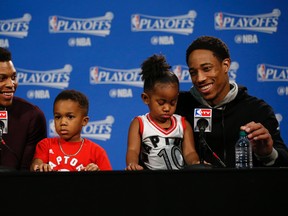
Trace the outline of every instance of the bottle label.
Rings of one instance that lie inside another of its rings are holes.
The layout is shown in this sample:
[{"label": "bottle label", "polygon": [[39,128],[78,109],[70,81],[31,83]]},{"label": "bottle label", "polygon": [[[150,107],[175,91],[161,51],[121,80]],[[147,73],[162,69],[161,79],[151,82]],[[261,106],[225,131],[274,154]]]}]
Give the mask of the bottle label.
[{"label": "bottle label", "polygon": [[252,154],[252,150],[250,142],[246,137],[241,137],[237,142],[235,146],[235,167],[238,168],[251,168],[253,167]]}]

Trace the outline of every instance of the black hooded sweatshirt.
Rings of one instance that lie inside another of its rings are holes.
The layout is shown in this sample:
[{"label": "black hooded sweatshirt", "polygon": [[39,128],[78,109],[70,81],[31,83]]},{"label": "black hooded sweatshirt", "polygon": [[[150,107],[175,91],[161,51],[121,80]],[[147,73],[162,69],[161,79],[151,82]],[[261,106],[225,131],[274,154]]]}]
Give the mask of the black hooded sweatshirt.
[{"label": "black hooded sweatshirt", "polygon": [[[268,129],[272,137],[274,143],[273,147],[278,153],[278,157],[272,167],[283,167],[288,166],[288,149],[283,140],[280,134],[279,125],[272,107],[263,100],[250,95],[247,92],[247,88],[243,86],[238,86],[238,92],[235,99],[223,105],[220,109],[216,108],[212,108],[212,131],[205,133],[205,140],[212,151],[210,151],[208,147],[201,156],[206,161],[210,163],[215,167],[223,167],[212,153],[213,151],[227,167],[235,168],[235,144],[239,137],[240,126],[244,125],[252,121],[261,123]],[[193,129],[194,123],[194,108],[211,108],[203,105],[198,101],[195,98],[189,91],[182,91],[179,96],[176,111],[176,113],[185,117],[190,123]],[[266,167],[265,163],[257,159],[253,153],[253,167]],[[194,132],[194,136],[196,148],[199,155],[199,132]]]}]

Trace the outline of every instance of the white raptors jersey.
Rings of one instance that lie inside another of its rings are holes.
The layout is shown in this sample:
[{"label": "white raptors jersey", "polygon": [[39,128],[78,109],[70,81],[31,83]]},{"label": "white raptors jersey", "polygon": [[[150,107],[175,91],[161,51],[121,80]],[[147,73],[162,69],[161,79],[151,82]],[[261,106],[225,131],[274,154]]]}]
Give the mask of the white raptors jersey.
[{"label": "white raptors jersey", "polygon": [[185,118],[179,115],[175,114],[171,117],[171,125],[168,129],[164,129],[159,126],[153,121],[148,113],[137,117],[139,121],[140,127],[140,134],[142,137],[141,151],[140,158],[140,164],[141,164],[152,170],[166,169],[182,169],[184,166],[184,160],[182,154],[182,143],[184,135],[185,126]]}]

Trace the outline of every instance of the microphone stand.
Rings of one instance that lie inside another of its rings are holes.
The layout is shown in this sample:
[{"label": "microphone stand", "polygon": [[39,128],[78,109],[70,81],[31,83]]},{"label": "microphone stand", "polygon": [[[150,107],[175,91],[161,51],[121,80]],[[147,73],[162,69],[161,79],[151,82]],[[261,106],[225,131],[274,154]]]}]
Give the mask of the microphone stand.
[{"label": "microphone stand", "polygon": [[204,138],[203,141],[204,143],[205,141],[205,146],[207,147],[214,157],[215,158],[216,158],[219,163],[220,165],[221,163],[221,166],[225,168],[226,166],[226,164],[220,159],[218,155],[214,152],[213,151],[210,147],[205,140]]},{"label": "microphone stand", "polygon": [[205,154],[205,153],[207,149],[207,147],[204,135],[205,127],[204,130],[200,128],[199,133],[199,152],[200,164],[198,164],[197,168],[212,168],[212,165],[210,164],[208,164],[204,162]]},{"label": "microphone stand", "polygon": [[201,130],[199,134],[199,142],[200,146],[199,144],[200,150],[199,156],[200,158],[200,164],[204,164],[205,153],[207,149],[206,143],[204,137],[204,132]]},{"label": "microphone stand", "polygon": [[204,135],[205,127],[204,130],[201,128],[200,127],[199,134],[199,154],[200,162],[199,164],[195,164],[187,166],[186,167],[185,169],[203,169],[212,168],[213,166],[204,162],[205,154],[205,153],[207,149],[207,144],[205,140]]},{"label": "microphone stand", "polygon": [[[0,172],[13,171],[14,169],[7,167],[2,165],[2,147],[6,144],[4,140],[3,139],[2,134],[3,136],[3,127],[0,126]],[[16,153],[15,154],[17,157]],[[7,145],[6,147],[8,147]]]},{"label": "microphone stand", "polygon": [[184,168],[190,169],[197,168],[211,168],[214,166],[211,164],[207,163],[206,164],[204,160],[205,158],[205,154],[208,147],[209,150],[212,154],[217,160],[221,165],[222,167],[226,167],[226,166],[218,156],[216,153],[214,153],[208,144],[205,139],[205,131],[209,124],[207,120],[204,118],[202,118],[197,121],[197,126],[199,129],[199,153],[200,163],[198,164],[190,165]]}]

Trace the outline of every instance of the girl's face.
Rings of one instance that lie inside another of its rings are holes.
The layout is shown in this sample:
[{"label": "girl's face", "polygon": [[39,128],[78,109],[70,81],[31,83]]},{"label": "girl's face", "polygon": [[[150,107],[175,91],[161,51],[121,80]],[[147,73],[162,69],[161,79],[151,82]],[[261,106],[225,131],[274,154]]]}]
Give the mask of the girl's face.
[{"label": "girl's face", "polygon": [[153,91],[152,91],[148,93],[142,93],[142,99],[144,103],[148,105],[150,111],[150,115],[157,123],[162,124],[166,122],[168,120],[170,120],[170,118],[174,113],[175,112],[179,93],[178,86],[176,83],[156,83],[155,87],[154,87]]},{"label": "girl's face", "polygon": [[79,103],[69,99],[67,100],[60,100],[55,103],[54,108],[54,121],[55,129],[58,135],[63,139],[67,141],[76,142],[81,140],[81,135],[82,127],[88,124],[89,117],[84,115],[83,110],[80,108]]}]

